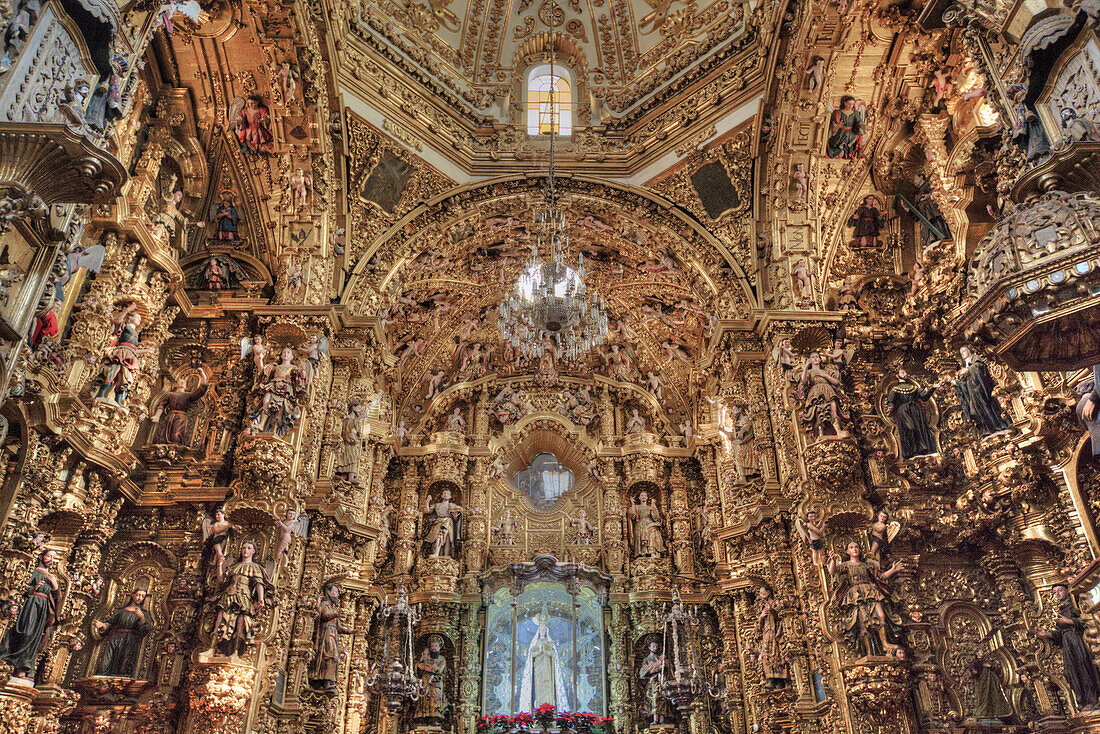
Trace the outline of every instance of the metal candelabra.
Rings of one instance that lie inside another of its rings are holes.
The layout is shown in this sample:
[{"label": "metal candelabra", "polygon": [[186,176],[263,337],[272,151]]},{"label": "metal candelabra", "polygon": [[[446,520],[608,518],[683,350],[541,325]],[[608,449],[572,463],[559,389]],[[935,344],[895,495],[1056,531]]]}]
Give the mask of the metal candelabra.
[{"label": "metal candelabra", "polygon": [[[391,605],[387,596],[377,613],[384,621],[384,642],[381,660],[373,663],[365,681],[366,687],[377,692],[382,696],[385,709],[392,718],[403,706],[406,700],[417,701],[424,691],[424,686],[415,674],[413,654],[413,625],[421,620],[422,614],[419,605],[409,605],[406,588],[402,585],[397,589],[395,602]],[[390,655],[390,644],[391,632],[396,628],[397,644],[391,661]]]}]

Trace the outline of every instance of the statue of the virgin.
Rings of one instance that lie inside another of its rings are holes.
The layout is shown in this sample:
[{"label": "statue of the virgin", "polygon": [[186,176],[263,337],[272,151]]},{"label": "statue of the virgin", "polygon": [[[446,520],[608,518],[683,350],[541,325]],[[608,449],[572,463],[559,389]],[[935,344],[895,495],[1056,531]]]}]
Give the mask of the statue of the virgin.
[{"label": "statue of the virgin", "polygon": [[521,681],[519,712],[532,712],[540,706],[548,703],[560,710],[569,708],[569,700],[565,682],[565,674],[562,668],[556,645],[550,634],[545,615],[535,617],[538,628],[529,645]]}]

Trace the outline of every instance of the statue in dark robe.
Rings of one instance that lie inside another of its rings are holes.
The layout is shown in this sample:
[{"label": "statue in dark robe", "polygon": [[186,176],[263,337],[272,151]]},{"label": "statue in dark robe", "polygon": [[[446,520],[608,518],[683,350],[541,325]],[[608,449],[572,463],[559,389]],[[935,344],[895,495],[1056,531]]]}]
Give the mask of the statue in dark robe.
[{"label": "statue in dark robe", "polygon": [[983,655],[972,662],[969,672],[975,679],[972,715],[980,725],[987,724],[1000,724],[1012,717],[1013,710],[1006,697],[994,663]]},{"label": "statue in dark robe", "polygon": [[154,414],[152,418],[157,424],[152,443],[157,444],[170,444],[186,446],[188,442],[187,429],[187,410],[205,395],[208,388],[207,376],[203,372],[200,384],[194,391],[188,391],[185,378],[181,378],[176,381],[174,388],[159,400]]},{"label": "statue in dark robe", "polygon": [[952,239],[949,226],[939,206],[935,201],[932,195],[932,186],[930,181],[924,174],[920,174],[913,180],[917,187],[915,196],[916,208],[928,223],[921,221],[920,228],[922,245],[926,246],[936,241]]},{"label": "statue in dark robe", "polygon": [[1092,367],[1092,378],[1082,381],[1077,387],[1076,391],[1078,398],[1076,409],[1077,416],[1085,425],[1089,432],[1093,456],[1100,456],[1100,408],[1100,370],[1100,364]]},{"label": "statue in dark robe", "polygon": [[1055,621],[1055,629],[1039,633],[1061,648],[1066,680],[1073,692],[1079,708],[1095,708],[1100,700],[1100,672],[1093,660],[1091,652],[1084,639],[1084,625],[1081,620],[1080,611],[1065,584],[1058,584],[1053,587],[1054,601],[1058,615]]},{"label": "statue in dark robe", "polygon": [[965,415],[978,429],[983,436],[1008,430],[1010,426],[1004,416],[1000,401],[992,394],[996,386],[987,365],[965,345],[960,350],[963,364],[956,374],[955,390]]},{"label": "statue in dark robe", "polygon": [[875,247],[879,245],[879,237],[882,227],[882,220],[881,213],[875,205],[876,197],[868,194],[863,200],[860,206],[849,220],[849,224],[854,229],[853,238],[849,246],[856,247]]},{"label": "statue in dark robe", "polygon": [[37,565],[32,574],[21,606],[14,623],[7,631],[0,643],[0,659],[12,666],[16,677],[31,677],[35,668],[40,646],[48,629],[55,624],[57,611],[60,603],[60,592],[59,583],[50,570],[56,558],[56,551],[46,550],[40,554]]},{"label": "statue in dark robe", "polygon": [[152,628],[144,604],[147,594],[146,589],[138,588],[132,592],[129,602],[113,614],[105,621],[93,621],[93,628],[104,640],[102,653],[96,669],[96,675],[128,678],[134,678],[139,660],[143,639]]},{"label": "statue in dark robe", "polygon": [[906,459],[938,453],[934,437],[929,426],[926,403],[935,392],[935,386],[922,389],[911,379],[905,370],[899,370],[898,375],[899,383],[891,388],[887,396],[887,403],[896,423],[898,430],[901,458]]},{"label": "statue in dark robe", "polygon": [[347,634],[352,631],[344,627],[342,623],[339,597],[340,589],[335,583],[327,583],[324,588],[324,592],[318,608],[313,640],[313,657],[309,666],[309,683],[313,688],[329,690],[336,688],[341,654],[339,634]]},{"label": "statue in dark robe", "polygon": [[830,127],[826,150],[829,158],[855,159],[861,155],[866,140],[864,127],[866,116],[866,105],[846,94],[841,99],[839,107],[833,110],[830,116]]},{"label": "statue in dark robe", "polygon": [[1050,151],[1050,143],[1042,123],[1036,112],[1026,104],[1020,103],[1016,107],[1016,119],[1012,133],[1012,140],[1024,154],[1028,163],[1033,163],[1049,155]]}]

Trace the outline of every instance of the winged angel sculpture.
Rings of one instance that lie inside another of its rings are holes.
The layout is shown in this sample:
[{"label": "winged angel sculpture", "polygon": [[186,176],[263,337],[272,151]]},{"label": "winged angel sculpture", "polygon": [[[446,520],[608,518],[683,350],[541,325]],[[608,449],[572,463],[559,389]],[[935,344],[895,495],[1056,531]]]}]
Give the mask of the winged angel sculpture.
[{"label": "winged angel sculpture", "polygon": [[252,358],[255,369],[254,380],[250,402],[248,433],[272,433],[281,438],[293,429],[301,415],[301,404],[307,397],[313,367],[307,347],[307,359],[295,362],[295,350],[289,346],[282,348],[278,363],[264,364],[271,348],[264,344],[262,337],[242,339],[241,360]]}]

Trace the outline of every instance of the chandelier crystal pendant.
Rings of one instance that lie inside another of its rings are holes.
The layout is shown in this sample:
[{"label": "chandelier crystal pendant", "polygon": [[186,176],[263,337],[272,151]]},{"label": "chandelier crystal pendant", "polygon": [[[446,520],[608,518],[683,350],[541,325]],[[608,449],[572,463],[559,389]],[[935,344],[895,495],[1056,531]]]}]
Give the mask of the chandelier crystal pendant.
[{"label": "chandelier crystal pendant", "polygon": [[[604,302],[594,290],[588,295],[583,255],[579,255],[576,267],[572,267],[563,260],[570,246],[564,215],[559,206],[554,176],[555,140],[560,121],[555,117],[551,122],[548,174],[544,205],[534,216],[535,243],[529,259],[515,284],[514,291],[507,293],[498,308],[498,322],[502,337],[526,358],[538,358],[552,342],[558,358],[576,359],[605,341],[607,333],[607,317]],[[551,114],[560,114],[560,108],[554,101],[555,85],[550,83],[547,107]],[[550,77],[554,80],[554,34],[551,30]],[[547,260],[539,256],[540,248],[549,255]]]}]

